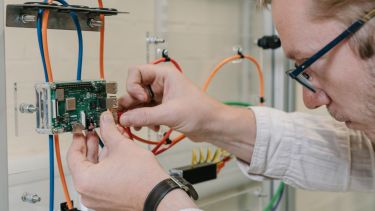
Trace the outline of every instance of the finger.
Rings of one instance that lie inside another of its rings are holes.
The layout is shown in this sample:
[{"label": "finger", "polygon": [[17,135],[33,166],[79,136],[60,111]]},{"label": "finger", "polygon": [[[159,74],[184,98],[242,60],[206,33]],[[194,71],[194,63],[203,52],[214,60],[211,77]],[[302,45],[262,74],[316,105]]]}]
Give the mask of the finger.
[{"label": "finger", "polygon": [[80,172],[82,172],[89,167],[93,165],[93,163],[88,160],[87,159],[86,155],[87,151],[86,138],[82,133],[78,134],[79,133],[75,133],[74,135],[73,133],[73,140],[71,145],[68,151],[67,156],[68,165],[73,176],[75,175],[79,175]]},{"label": "finger", "polygon": [[125,111],[127,110],[143,104],[144,102],[132,96],[128,93],[125,93],[119,100],[118,102],[119,106],[119,111]]},{"label": "finger", "polygon": [[143,65],[141,66],[133,67],[129,69],[128,79],[127,82],[127,90],[130,95],[131,96],[141,101],[142,102],[146,102],[150,100],[147,92],[144,87],[148,85],[150,85],[156,80],[157,66],[153,65]]},{"label": "finger", "polygon": [[109,151],[108,153],[108,148],[106,147],[102,149],[99,155],[99,159],[98,157],[99,162],[100,162],[105,159],[108,155]]},{"label": "finger", "polygon": [[117,128],[122,135],[124,135],[125,131],[126,132],[124,128],[125,127],[120,126],[122,125],[117,125]]},{"label": "finger", "polygon": [[100,120],[100,127],[101,135],[105,145],[108,147],[115,147],[116,143],[124,139],[124,138],[121,133],[120,133],[114,120],[111,112],[107,111],[102,114]]},{"label": "finger", "polygon": [[125,112],[120,118],[120,124],[126,127],[141,127],[145,126],[150,127],[157,125],[165,125],[171,127],[175,125],[171,125],[170,116],[170,111],[167,106],[163,105],[158,105],[160,106],[151,107],[147,107],[139,108]]},{"label": "finger", "polygon": [[87,138],[87,158],[90,162],[97,163],[98,161],[98,156],[99,146],[98,141],[99,143],[99,138],[96,133],[97,132],[91,131],[89,131],[86,136]]}]

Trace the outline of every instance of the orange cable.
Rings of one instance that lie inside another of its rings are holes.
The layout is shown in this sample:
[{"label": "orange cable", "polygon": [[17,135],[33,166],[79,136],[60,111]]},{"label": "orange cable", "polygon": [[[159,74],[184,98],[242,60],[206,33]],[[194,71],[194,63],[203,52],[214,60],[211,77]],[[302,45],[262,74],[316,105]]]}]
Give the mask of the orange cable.
[{"label": "orange cable", "polygon": [[[252,62],[256,65],[256,68],[258,73],[260,84],[260,98],[264,100],[264,79],[260,64],[259,64],[255,58],[247,55],[235,55],[221,61],[214,69],[211,73],[207,80],[205,82],[203,86],[202,91],[206,92],[212,80],[223,66],[228,63],[239,59],[246,59]],[[179,135],[179,136],[172,140],[172,144],[166,148],[164,148],[160,150],[155,153],[157,155],[169,149],[174,145],[178,143],[187,137],[183,134]],[[259,104],[263,105],[263,101]]]},{"label": "orange cable", "polygon": [[[47,33],[49,16],[50,12],[49,10],[45,10],[43,15],[42,24],[42,40],[44,48],[43,47],[47,69],[47,73],[49,82],[54,82],[53,78],[52,69],[49,52],[48,44],[48,40]],[[61,181],[63,188],[64,193],[67,203],[68,209],[73,209],[73,205],[72,205],[67,186],[63,168],[62,166],[60,150],[59,141],[59,137],[56,133],[56,135],[54,135],[55,143],[55,150],[58,167]],[[53,2],[52,0],[48,0],[48,4]]]},{"label": "orange cable", "polygon": [[[100,28],[100,56],[99,60],[100,66],[100,79],[103,80],[104,80],[105,76],[104,72],[104,56],[105,32],[105,16],[104,14],[100,14],[100,20],[102,24]],[[103,4],[102,0],[98,0],[99,8],[103,8]]]},{"label": "orange cable", "polygon": [[[260,64],[258,63],[256,59],[250,56],[244,55],[243,54],[243,58],[241,55],[235,55],[225,59],[218,64],[211,73],[210,75],[204,84],[202,90],[206,92],[212,80],[216,75],[221,68],[226,64],[233,61],[240,59],[246,59],[252,62],[256,65],[256,68],[258,73],[260,85],[260,95],[259,97],[264,99],[264,80],[263,75]],[[261,104],[263,104],[262,101]]]},{"label": "orange cable", "polygon": [[[42,24],[42,36],[43,48],[45,59],[47,69],[47,73],[49,82],[51,82],[53,81],[53,77],[51,63],[49,55],[48,40],[47,33],[48,21],[50,12],[49,10],[45,10],[43,15]],[[51,3],[52,1],[53,0],[49,0],[48,3]]]},{"label": "orange cable", "polygon": [[56,158],[58,166],[59,173],[60,175],[61,181],[63,188],[64,195],[66,199],[67,203],[68,209],[73,209],[73,204],[72,204],[70,196],[68,190],[65,177],[63,168],[62,163],[61,157],[60,150],[59,136],[57,135],[54,136],[55,140],[55,148]]}]

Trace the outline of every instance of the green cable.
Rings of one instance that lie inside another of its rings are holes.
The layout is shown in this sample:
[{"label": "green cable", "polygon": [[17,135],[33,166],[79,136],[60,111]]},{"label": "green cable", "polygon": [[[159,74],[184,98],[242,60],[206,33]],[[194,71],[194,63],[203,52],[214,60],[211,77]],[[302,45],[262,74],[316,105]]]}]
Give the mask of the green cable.
[{"label": "green cable", "polygon": [[225,102],[224,103],[224,104],[232,106],[247,107],[252,106],[251,104],[246,102],[232,101],[227,101]]},{"label": "green cable", "polygon": [[285,187],[285,183],[281,182],[277,189],[276,193],[275,193],[265,209],[262,211],[271,211],[277,201],[281,196],[282,192],[283,192]]}]

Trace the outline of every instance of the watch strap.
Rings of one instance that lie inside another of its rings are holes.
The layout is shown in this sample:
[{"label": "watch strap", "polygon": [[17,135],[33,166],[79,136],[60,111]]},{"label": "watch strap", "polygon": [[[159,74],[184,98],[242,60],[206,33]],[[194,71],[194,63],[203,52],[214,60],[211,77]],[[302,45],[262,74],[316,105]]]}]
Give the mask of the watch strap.
[{"label": "watch strap", "polygon": [[167,194],[176,189],[180,189],[184,190],[187,194],[195,200],[199,199],[198,198],[198,195],[193,186],[181,177],[172,177],[162,181],[155,186],[149,194],[146,199],[143,211],[156,211],[158,206],[162,200]]}]

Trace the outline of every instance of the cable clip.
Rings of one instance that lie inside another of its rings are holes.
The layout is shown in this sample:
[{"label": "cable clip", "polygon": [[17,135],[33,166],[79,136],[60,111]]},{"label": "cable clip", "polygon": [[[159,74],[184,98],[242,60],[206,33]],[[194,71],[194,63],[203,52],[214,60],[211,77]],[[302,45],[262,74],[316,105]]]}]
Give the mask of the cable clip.
[{"label": "cable clip", "polygon": [[167,49],[163,49],[162,52],[162,57],[165,59],[165,63],[166,62],[172,61],[171,60],[168,54],[168,50]]},{"label": "cable clip", "polygon": [[237,54],[241,57],[239,58],[244,59],[245,57],[242,51],[243,51],[242,48],[237,48]]}]

